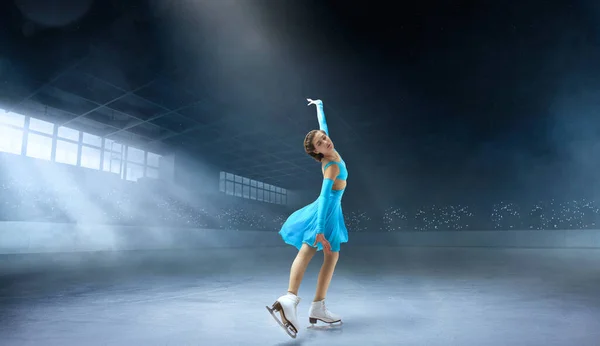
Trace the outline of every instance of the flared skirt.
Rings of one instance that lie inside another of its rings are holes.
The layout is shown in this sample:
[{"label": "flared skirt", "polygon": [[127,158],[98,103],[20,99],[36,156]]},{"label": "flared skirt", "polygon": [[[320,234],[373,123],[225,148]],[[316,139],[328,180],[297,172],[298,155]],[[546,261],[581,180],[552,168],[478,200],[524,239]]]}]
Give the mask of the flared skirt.
[{"label": "flared skirt", "polygon": [[[317,199],[312,203],[296,211],[289,216],[283,225],[279,233],[284,241],[288,244],[300,249],[303,243],[305,243],[312,247],[316,247],[318,251],[322,249],[322,245],[316,242],[317,213],[319,200]],[[331,245],[331,250],[335,252],[340,251],[341,244],[348,242],[348,232],[344,220],[341,203],[341,200],[337,200],[332,203],[330,203],[325,213],[324,235]]]}]

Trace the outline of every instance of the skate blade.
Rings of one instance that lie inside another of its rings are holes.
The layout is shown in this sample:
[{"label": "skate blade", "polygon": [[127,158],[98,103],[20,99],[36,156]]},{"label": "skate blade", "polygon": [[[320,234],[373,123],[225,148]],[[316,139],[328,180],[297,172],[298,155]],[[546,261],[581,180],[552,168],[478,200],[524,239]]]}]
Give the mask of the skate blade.
[{"label": "skate blade", "polygon": [[277,322],[286,332],[289,336],[295,339],[297,336],[297,330],[288,322],[290,321],[283,323],[275,314],[275,312],[281,312],[281,313],[285,319],[285,314],[281,306],[277,301],[273,306],[272,308],[266,306],[266,309],[269,311],[271,315]]},{"label": "skate blade", "polygon": [[[309,319],[310,325],[306,328],[309,330],[315,331],[338,332],[342,332],[343,330],[343,324],[341,320],[340,321],[332,322],[324,321],[320,319]],[[318,324],[318,321],[321,321],[321,324]]]}]

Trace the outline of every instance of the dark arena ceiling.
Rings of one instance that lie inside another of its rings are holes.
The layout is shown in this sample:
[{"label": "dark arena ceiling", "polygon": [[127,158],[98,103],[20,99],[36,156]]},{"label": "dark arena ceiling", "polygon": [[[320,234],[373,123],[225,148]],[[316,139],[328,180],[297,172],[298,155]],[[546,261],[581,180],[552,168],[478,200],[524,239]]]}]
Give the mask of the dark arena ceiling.
[{"label": "dark arena ceiling", "polygon": [[443,196],[448,188],[459,194],[495,186],[499,176],[517,186],[527,179],[536,182],[542,169],[576,157],[587,165],[589,158],[564,142],[580,142],[582,133],[596,141],[595,126],[588,125],[597,110],[597,78],[584,77],[598,72],[597,20],[586,7],[555,2],[542,7],[535,3],[512,2],[435,2],[397,2],[365,6],[364,1],[188,0],[16,0],[0,2],[0,108],[48,120],[162,154],[194,157],[229,172],[290,189],[319,189],[321,178],[319,165],[304,152],[302,144],[306,132],[318,127],[314,107],[307,107],[306,97],[323,99],[331,136],[348,166],[354,196],[392,195],[390,188],[419,197],[424,188]]},{"label": "dark arena ceiling", "polygon": [[[318,126],[314,110],[306,106],[305,98],[316,96],[298,94],[286,98],[279,95],[271,102],[264,102],[264,94],[281,89],[280,81],[273,77],[265,77],[265,85],[255,83],[263,70],[247,72],[243,67],[219,75],[214,71],[219,69],[200,49],[177,41],[180,33],[169,29],[168,21],[141,8],[121,6],[114,1],[103,4],[93,3],[84,18],[71,24],[54,27],[44,27],[24,14],[16,5],[3,4],[3,51],[0,55],[0,108],[47,120],[162,154],[181,153],[193,156],[231,172],[287,188],[301,188],[304,183],[319,176],[318,165],[304,153],[302,143],[306,132]],[[338,137],[338,144],[348,140],[352,136]],[[350,126],[347,121],[338,126]]]}]

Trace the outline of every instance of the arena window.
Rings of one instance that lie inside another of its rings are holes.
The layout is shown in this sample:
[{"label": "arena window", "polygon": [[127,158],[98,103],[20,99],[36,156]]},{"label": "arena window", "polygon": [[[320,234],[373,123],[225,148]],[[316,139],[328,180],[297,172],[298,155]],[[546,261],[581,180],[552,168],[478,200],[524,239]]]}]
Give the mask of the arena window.
[{"label": "arena window", "polygon": [[134,181],[142,177],[159,178],[160,155],[137,148],[123,145],[112,140],[64,126],[60,126],[43,120],[10,112],[0,109],[0,152],[22,155],[38,159],[46,160],[119,174],[122,179]]},{"label": "arena window", "polygon": [[77,165],[79,150],[78,144],[65,140],[57,139],[56,144],[56,149],[55,162],[73,165]]},{"label": "arena window", "polygon": [[121,175],[123,162],[123,146],[109,139],[105,139],[104,144],[103,169],[103,171],[115,173]]},{"label": "arena window", "polygon": [[228,195],[254,200],[283,205],[287,204],[287,190],[279,187],[230,173],[222,171],[220,175],[219,191]]},{"label": "arena window", "polygon": [[17,113],[10,112],[0,109],[0,151],[7,153],[20,155],[23,151],[23,129],[25,126],[25,116]]},{"label": "arena window", "polygon": [[0,124],[5,125],[23,129],[25,121],[25,116],[24,116],[20,114],[11,112],[7,112],[4,110],[0,109]]},{"label": "arena window", "polygon": [[23,130],[21,129],[10,127],[0,123],[0,151],[3,152],[20,155],[22,151]]},{"label": "arena window", "polygon": [[51,160],[52,150],[53,150],[52,143],[52,137],[41,134],[33,133],[29,133],[27,137],[27,146],[26,155],[30,157],[45,160]]}]

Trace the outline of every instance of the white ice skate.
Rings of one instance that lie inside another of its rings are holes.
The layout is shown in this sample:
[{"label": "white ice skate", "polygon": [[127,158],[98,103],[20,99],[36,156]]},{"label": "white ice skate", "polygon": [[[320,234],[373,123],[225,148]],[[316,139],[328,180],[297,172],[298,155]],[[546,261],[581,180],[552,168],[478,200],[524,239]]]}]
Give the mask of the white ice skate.
[{"label": "white ice skate", "polygon": [[[273,317],[286,331],[292,338],[296,338],[298,333],[299,327],[297,319],[297,306],[300,302],[300,298],[295,295],[291,293],[285,295],[278,298],[272,306],[272,308],[266,307],[269,311]],[[281,319],[277,318],[274,312],[279,312]]]},{"label": "white ice skate", "polygon": [[317,320],[327,323],[331,324],[339,322],[341,325],[341,317],[337,315],[330,312],[327,308],[325,304],[325,300],[320,300],[322,301],[312,302],[309,312],[309,322],[313,325],[317,323]]}]

